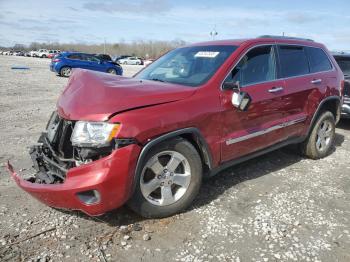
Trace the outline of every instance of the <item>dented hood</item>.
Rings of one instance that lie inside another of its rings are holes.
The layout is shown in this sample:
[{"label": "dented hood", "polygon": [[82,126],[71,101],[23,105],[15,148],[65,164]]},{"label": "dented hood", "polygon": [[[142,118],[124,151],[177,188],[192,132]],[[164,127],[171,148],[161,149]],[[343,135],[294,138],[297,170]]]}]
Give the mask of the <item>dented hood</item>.
[{"label": "dented hood", "polygon": [[109,74],[86,70],[78,69],[73,72],[67,86],[61,95],[57,104],[58,112],[64,119],[74,120],[105,121],[113,114],[142,107],[177,101],[183,99],[192,95],[195,91],[194,87],[189,87],[161,82],[122,77]]}]

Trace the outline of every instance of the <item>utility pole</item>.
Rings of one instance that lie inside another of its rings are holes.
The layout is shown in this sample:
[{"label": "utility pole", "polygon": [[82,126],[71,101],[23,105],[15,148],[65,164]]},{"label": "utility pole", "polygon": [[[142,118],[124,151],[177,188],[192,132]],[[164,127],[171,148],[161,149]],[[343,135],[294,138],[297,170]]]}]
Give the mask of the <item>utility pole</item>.
[{"label": "utility pole", "polygon": [[104,38],[104,54],[106,54],[106,38]]}]

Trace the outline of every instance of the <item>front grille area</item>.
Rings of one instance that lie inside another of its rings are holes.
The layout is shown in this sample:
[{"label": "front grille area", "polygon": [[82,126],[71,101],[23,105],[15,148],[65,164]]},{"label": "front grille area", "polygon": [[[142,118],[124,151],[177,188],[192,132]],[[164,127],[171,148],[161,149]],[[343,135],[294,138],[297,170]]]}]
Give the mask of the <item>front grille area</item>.
[{"label": "front grille area", "polygon": [[34,167],[38,172],[35,177],[30,180],[32,182],[50,184],[57,183],[61,183],[65,180],[66,173],[69,169],[75,166],[74,151],[70,138],[74,127],[75,121],[69,121],[59,117],[55,111],[52,115],[48,124],[46,132],[42,133],[38,141],[38,145],[32,146],[30,150],[30,154],[33,161]]}]

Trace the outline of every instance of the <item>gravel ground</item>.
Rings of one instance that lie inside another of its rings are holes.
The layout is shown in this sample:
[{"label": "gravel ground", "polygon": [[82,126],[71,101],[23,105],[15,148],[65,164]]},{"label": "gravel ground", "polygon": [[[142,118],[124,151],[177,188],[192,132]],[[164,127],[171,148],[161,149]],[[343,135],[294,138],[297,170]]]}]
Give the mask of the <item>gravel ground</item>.
[{"label": "gravel ground", "polygon": [[[29,174],[33,172],[26,148],[34,143],[45,126],[49,116],[55,107],[55,103],[67,80],[51,73],[48,68],[49,61],[42,59],[0,56],[0,243],[0,261],[237,261],[350,261],[350,140],[350,121],[341,121],[337,128],[336,143],[333,154],[323,160],[313,161],[299,157],[289,148],[280,150],[228,169],[203,184],[200,194],[190,209],[182,214],[159,220],[144,220],[124,207],[97,218],[92,218],[78,212],[63,212],[46,207],[18,188],[5,169],[5,161],[10,160],[20,173]],[[124,67],[125,75],[130,76],[141,68],[136,66]],[[29,66],[31,70],[10,70],[13,65]]]}]

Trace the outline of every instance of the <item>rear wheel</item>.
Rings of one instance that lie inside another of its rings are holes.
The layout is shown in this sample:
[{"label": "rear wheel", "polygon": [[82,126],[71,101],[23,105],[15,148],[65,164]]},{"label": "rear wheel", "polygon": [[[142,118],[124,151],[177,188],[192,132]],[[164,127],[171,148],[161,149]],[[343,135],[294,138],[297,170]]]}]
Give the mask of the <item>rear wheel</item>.
[{"label": "rear wheel", "polygon": [[183,139],[179,138],[173,140],[164,142],[151,149],[144,162],[141,174],[136,175],[136,186],[134,194],[128,202],[129,207],[142,216],[152,218],[166,217],[179,212],[189,206],[198,193],[202,179],[202,168],[200,156],[192,144]]},{"label": "rear wheel", "polygon": [[65,67],[67,66],[63,67],[62,67],[60,71],[60,75],[65,77],[69,77],[70,76],[72,71],[71,67]]},{"label": "rear wheel", "polygon": [[126,65],[127,65],[127,61],[124,61],[123,64]]},{"label": "rear wheel", "polygon": [[326,111],[321,113],[312,129],[311,133],[307,139],[302,145],[302,150],[304,154],[308,157],[312,159],[319,159],[329,155],[332,149],[334,143],[335,135],[335,120],[333,115],[330,111]]}]

